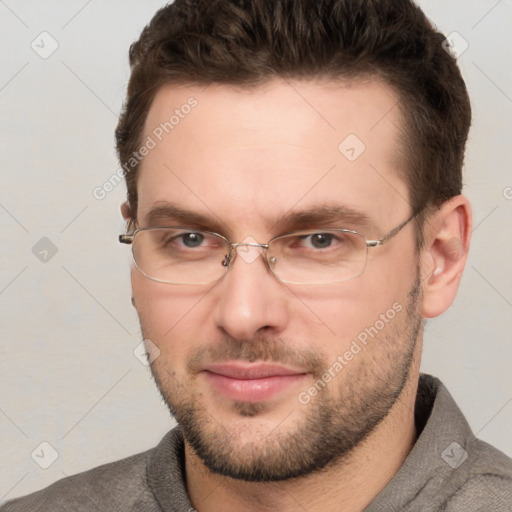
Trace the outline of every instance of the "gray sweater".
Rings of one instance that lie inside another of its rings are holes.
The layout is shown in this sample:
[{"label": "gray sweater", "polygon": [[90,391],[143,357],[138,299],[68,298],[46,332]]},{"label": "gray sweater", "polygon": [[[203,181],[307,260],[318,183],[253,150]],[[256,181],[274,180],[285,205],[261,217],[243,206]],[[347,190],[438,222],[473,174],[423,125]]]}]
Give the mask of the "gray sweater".
[{"label": "gray sweater", "polygon": [[[475,438],[461,412],[446,389],[439,380],[427,375],[421,375],[415,411],[416,427],[419,435],[416,443],[395,477],[363,512],[478,512],[512,512],[512,460],[488,444]],[[184,456],[183,439],[179,427],[170,431],[154,449],[61,480],[45,489],[7,503],[1,508],[2,512],[194,512],[187,494],[184,479]]]}]

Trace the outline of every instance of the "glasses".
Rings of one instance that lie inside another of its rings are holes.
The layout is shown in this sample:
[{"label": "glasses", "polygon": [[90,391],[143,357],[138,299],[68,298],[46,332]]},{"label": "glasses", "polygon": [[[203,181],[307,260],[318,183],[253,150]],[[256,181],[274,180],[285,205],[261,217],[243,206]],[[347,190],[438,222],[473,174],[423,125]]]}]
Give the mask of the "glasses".
[{"label": "glasses", "polygon": [[275,237],[265,244],[261,244],[250,238],[241,243],[232,243],[225,237],[217,233],[181,227],[149,227],[139,228],[128,234],[132,224],[130,220],[126,234],[119,235],[119,242],[132,245],[133,264],[146,277],[157,282],[169,284],[196,285],[213,283],[224,276],[238,255],[248,263],[252,263],[262,254],[269,270],[282,282],[293,284],[326,284],[346,281],[360,276],[366,268],[368,249],[381,246],[393,237],[418,214],[414,214],[378,240],[368,240],[359,232],[347,229],[329,229],[305,230]]}]

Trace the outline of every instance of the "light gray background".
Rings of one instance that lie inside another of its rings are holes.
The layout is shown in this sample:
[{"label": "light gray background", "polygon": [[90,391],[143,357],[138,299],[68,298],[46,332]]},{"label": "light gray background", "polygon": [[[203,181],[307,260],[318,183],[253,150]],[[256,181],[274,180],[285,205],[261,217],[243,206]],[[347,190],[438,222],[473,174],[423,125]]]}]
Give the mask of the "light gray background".
[{"label": "light gray background", "polygon": [[[62,477],[153,447],[173,423],[157,394],[148,369],[132,354],[140,340],[139,327],[130,299],[128,248],[116,242],[121,225],[119,207],[126,194],[122,183],[100,201],[92,193],[118,171],[113,134],[129,75],[127,49],[163,1],[100,0],[34,1],[0,0],[0,154],[1,170],[0,211],[1,264],[0,269],[0,501],[37,490]],[[465,192],[473,203],[475,225],[472,248],[458,298],[452,308],[442,317],[427,323],[423,369],[443,379],[479,436],[512,456],[512,337],[512,241],[510,225],[512,218],[512,67],[512,0],[427,0],[419,3],[444,33],[458,32],[470,45],[459,58],[473,100],[474,118],[466,162]],[[59,251],[42,263],[31,250],[42,237],[48,237]],[[48,59],[43,59],[30,47],[33,40],[48,51],[51,42],[38,34],[47,30],[60,46]],[[48,470],[37,465],[49,462],[53,451],[41,442],[48,442],[59,454]]]}]

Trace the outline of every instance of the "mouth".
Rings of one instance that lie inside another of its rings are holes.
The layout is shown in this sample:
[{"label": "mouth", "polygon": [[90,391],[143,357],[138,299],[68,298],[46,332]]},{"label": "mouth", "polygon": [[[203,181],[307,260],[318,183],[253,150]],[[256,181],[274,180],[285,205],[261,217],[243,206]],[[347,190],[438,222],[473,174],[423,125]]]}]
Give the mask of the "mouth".
[{"label": "mouth", "polygon": [[212,389],[228,399],[249,403],[256,403],[266,401],[289,390],[300,382],[303,382],[307,375],[303,370],[267,363],[251,363],[229,362],[210,365],[204,368],[202,372]]}]

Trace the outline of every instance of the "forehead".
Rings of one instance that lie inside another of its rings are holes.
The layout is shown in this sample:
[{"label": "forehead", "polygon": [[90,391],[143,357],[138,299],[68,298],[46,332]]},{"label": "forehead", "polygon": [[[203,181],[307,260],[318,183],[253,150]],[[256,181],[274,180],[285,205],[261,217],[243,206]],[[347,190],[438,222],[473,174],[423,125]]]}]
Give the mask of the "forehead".
[{"label": "forehead", "polygon": [[293,210],[310,209],[316,205],[337,205],[370,216],[391,217],[394,210],[409,212],[407,187],[401,178],[402,150],[397,138],[402,121],[397,96],[391,88],[381,82],[288,81],[277,79],[252,89],[241,89],[219,84],[178,86],[169,84],[160,89],[151,106],[144,126],[143,143],[150,147],[141,163],[137,183],[139,202],[137,215],[140,224],[155,205],[168,203],[209,216],[234,230],[234,226],[255,230],[260,219],[267,226],[270,218],[278,218]]}]

